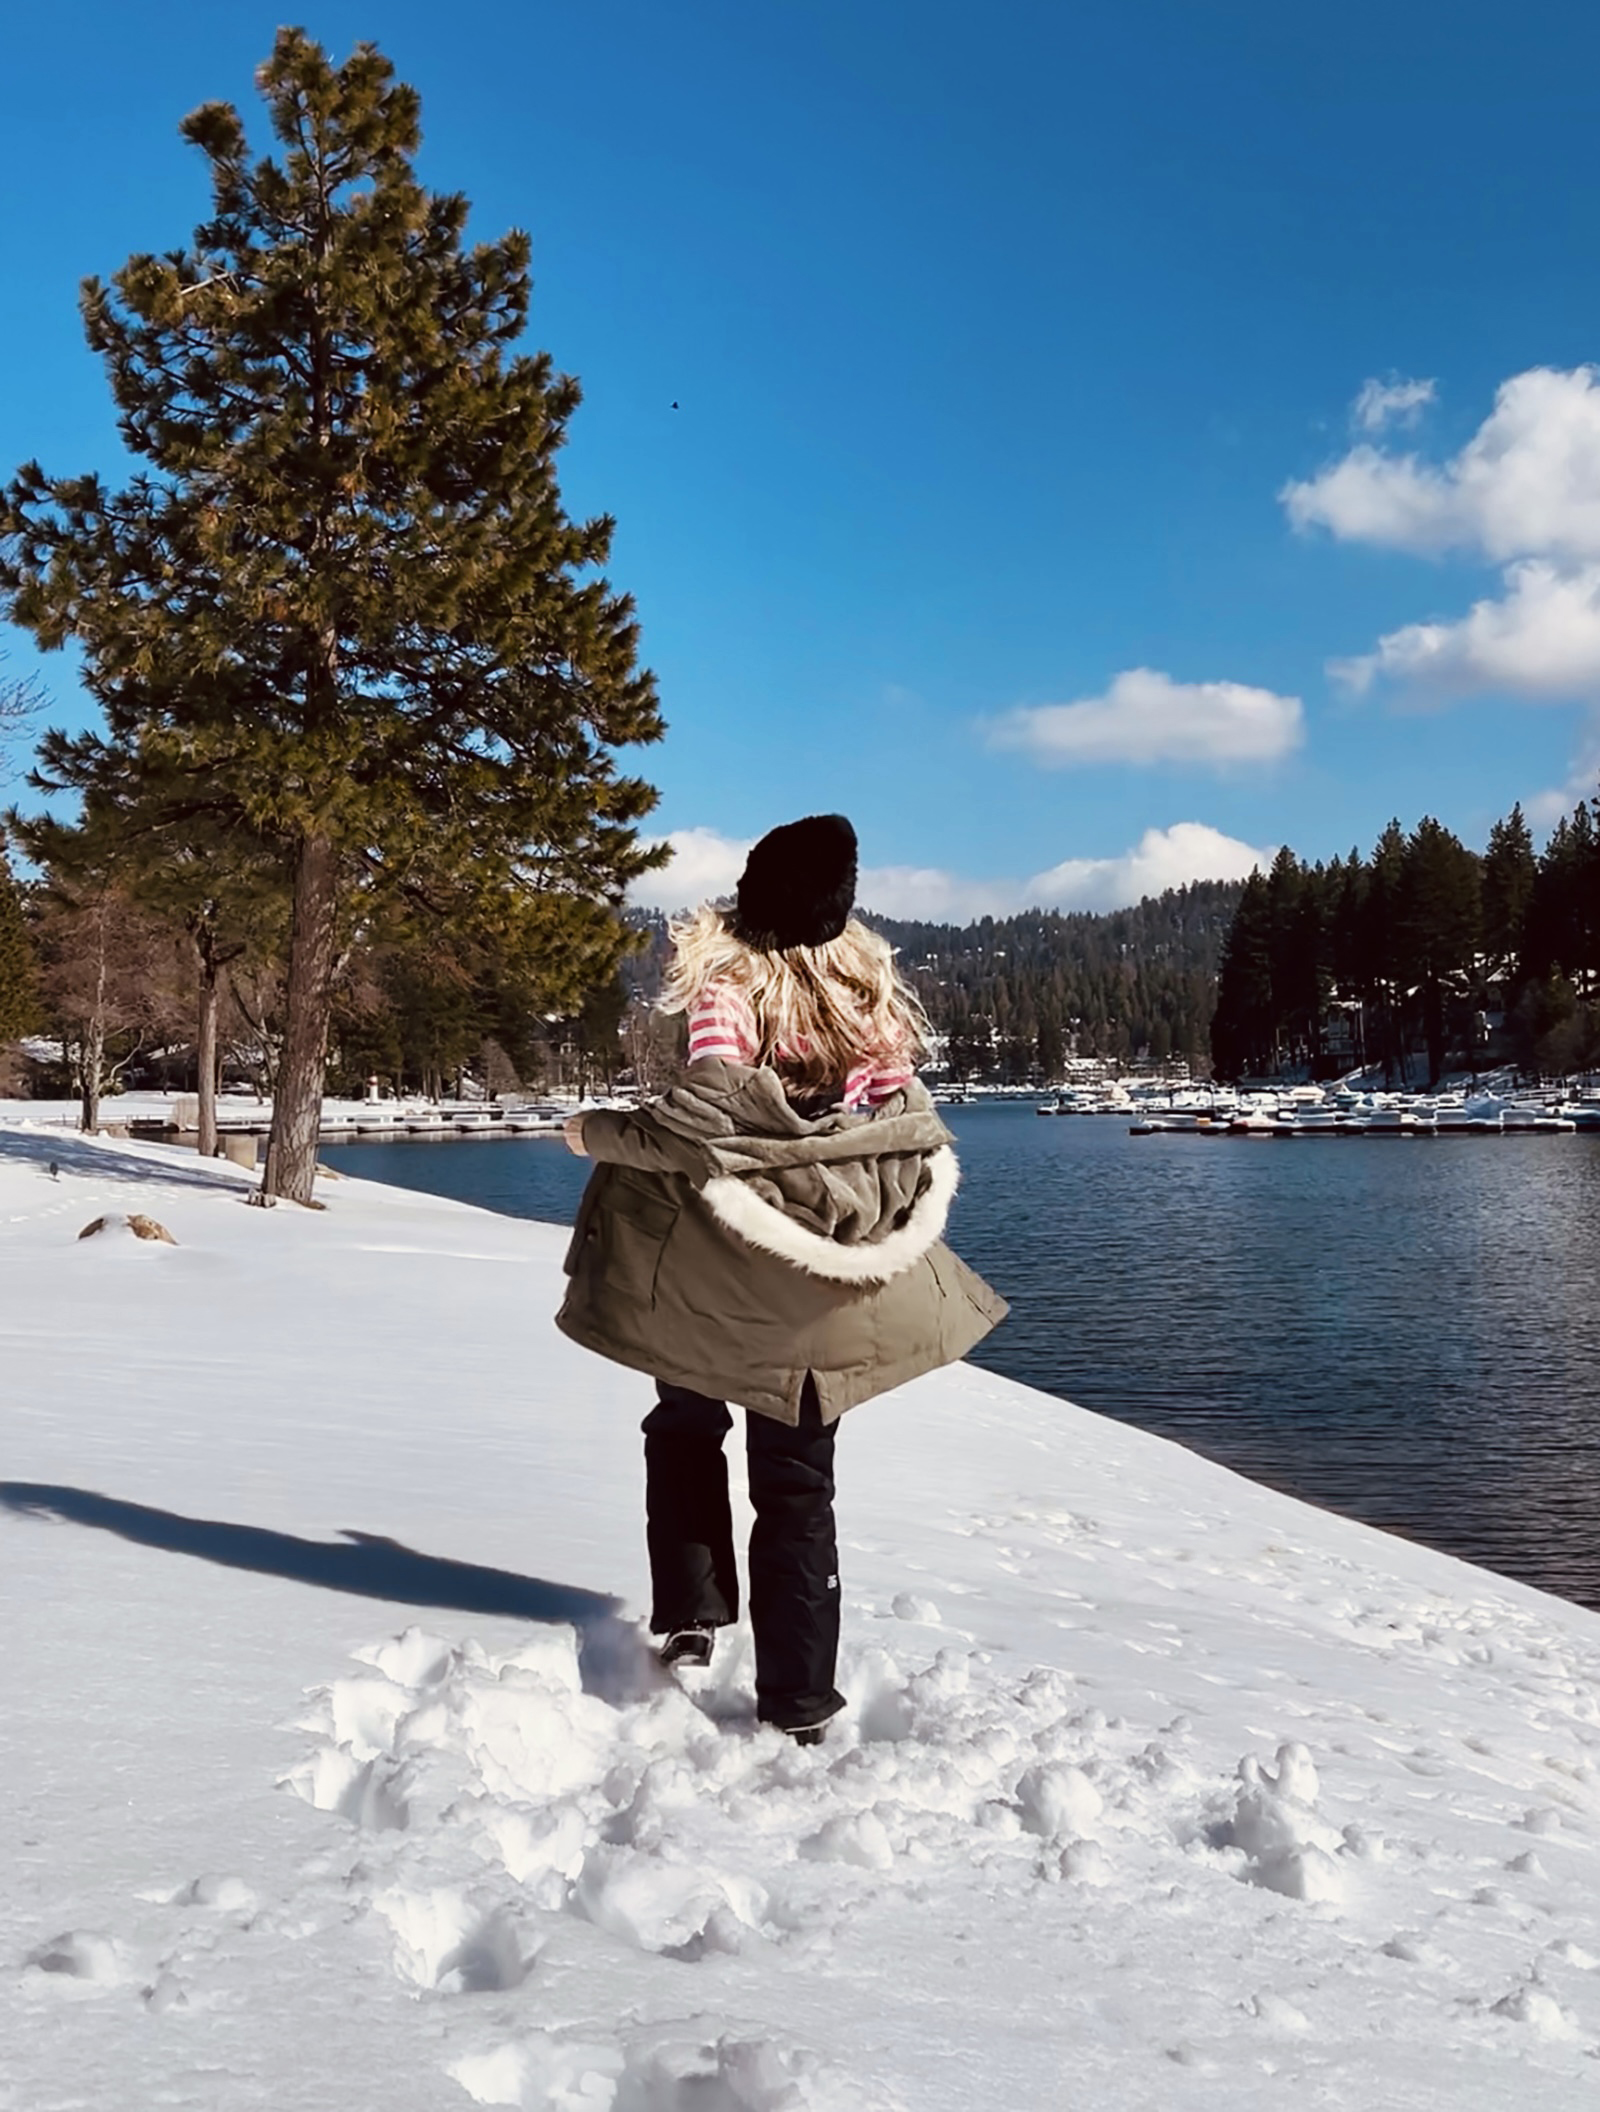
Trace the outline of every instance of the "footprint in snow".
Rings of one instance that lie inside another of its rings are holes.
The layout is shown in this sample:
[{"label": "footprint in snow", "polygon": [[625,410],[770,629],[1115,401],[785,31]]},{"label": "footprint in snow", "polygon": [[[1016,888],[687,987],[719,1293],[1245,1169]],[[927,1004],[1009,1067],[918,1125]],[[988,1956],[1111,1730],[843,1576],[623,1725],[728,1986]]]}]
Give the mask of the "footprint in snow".
[{"label": "footprint in snow", "polygon": [[127,1977],[120,1948],[114,1939],[99,1932],[68,1929],[27,1953],[25,1966],[64,1983],[77,1983],[87,1989],[102,1990],[119,1984]]},{"label": "footprint in snow", "polygon": [[508,1991],[521,1985],[534,1966],[536,1952],[505,1907],[480,1905],[466,1894],[447,1889],[415,1894],[397,1888],[379,1896],[373,1903],[395,1935],[394,1969],[402,1980],[422,1991],[461,1994]]}]

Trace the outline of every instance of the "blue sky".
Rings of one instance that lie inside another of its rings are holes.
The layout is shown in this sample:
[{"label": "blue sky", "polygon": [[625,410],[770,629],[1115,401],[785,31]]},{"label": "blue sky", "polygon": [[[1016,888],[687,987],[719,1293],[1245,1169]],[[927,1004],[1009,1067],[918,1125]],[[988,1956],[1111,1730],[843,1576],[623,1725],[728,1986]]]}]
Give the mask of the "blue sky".
[{"label": "blue sky", "polygon": [[[663,794],[653,825],[683,843],[670,897],[726,883],[750,837],[796,812],[838,807],[855,817],[877,905],[954,916],[1034,899],[1097,907],[1287,842],[1310,858],[1370,844],[1387,820],[1434,813],[1474,844],[1518,797],[1544,822],[1594,785],[1600,746],[1600,386],[1584,364],[1600,357],[1600,168],[1592,150],[1600,13],[1576,1],[1505,9],[1467,0],[1289,9],[1276,0],[1106,0],[977,10],[924,0],[439,7],[340,1],[299,18],[337,55],[371,36],[423,94],[426,178],[472,197],[478,229],[530,228],[536,281],[532,333],[586,389],[562,472],[570,507],[617,515],[614,580],[635,594],[671,730],[643,764]],[[250,77],[279,19],[269,8],[75,0],[8,22],[0,133],[8,212],[0,232],[0,467],[117,468],[105,382],[78,333],[76,281],[185,239],[204,208],[203,165],[174,127],[202,99],[234,99],[264,142]],[[69,665],[43,664],[56,721],[82,718]]]}]

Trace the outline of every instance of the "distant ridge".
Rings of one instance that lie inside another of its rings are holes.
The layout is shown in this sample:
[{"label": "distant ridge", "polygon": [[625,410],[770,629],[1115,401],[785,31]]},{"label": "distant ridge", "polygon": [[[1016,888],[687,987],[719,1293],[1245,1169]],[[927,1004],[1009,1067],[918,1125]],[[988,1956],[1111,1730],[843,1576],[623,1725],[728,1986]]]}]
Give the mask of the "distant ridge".
[{"label": "distant ridge", "polygon": [[[972,1079],[1019,1083],[1059,1080],[1068,1055],[1099,1056],[1119,1061],[1183,1059],[1209,1070],[1209,1037],[1220,957],[1244,887],[1240,882],[1198,882],[1146,898],[1134,906],[1101,913],[1036,910],[961,924],[890,918],[864,908],[863,919],[891,940],[938,1033],[948,1036],[951,1070]],[[647,951],[629,965],[630,982],[640,996],[654,995],[665,958],[668,919],[658,911],[636,912],[631,921],[651,934]]]},{"label": "distant ridge", "polygon": [[956,925],[885,917],[864,909],[863,917],[893,943],[937,1030],[949,1036],[952,1071],[1017,1083],[1060,1076],[1068,1054],[1160,1062],[1180,1057],[1209,1069],[1209,1033],[1222,950],[1242,893],[1243,882],[1200,881],[1107,913],[1036,911]]}]

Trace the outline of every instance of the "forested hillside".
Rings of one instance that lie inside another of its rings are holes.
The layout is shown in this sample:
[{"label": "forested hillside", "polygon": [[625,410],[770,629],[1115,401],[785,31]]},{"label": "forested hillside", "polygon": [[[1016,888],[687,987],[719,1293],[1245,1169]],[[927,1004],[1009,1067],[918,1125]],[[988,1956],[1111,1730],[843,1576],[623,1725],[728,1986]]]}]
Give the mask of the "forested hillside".
[{"label": "forested hillside", "polygon": [[936,1028],[949,1037],[949,1062],[953,1075],[1016,1082],[1060,1079],[1068,1055],[1207,1063],[1217,969],[1242,890],[1240,883],[1200,882],[1100,916],[1038,911],[956,927],[875,917],[867,919],[891,939]]},{"label": "forested hillside", "polygon": [[[1005,1082],[1058,1081],[1069,1055],[1106,1056],[1120,1061],[1184,1059],[1209,1066],[1209,1035],[1220,956],[1241,894],[1241,883],[1199,882],[1105,915],[1034,911],[1003,919],[987,918],[963,927],[864,915],[894,945],[938,1032],[949,1037],[949,1067],[956,1077]],[[639,995],[654,994],[666,948],[666,921],[652,915],[650,947],[633,968]]]}]

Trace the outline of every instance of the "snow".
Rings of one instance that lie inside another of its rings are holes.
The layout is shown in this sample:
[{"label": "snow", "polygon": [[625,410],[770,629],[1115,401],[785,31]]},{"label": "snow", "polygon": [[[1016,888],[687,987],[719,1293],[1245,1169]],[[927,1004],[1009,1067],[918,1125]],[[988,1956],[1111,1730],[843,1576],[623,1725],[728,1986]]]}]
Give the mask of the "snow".
[{"label": "snow", "polygon": [[[754,1723],[748,1634],[724,1635],[709,1674],[660,1674],[642,1635],[641,1381],[567,1345],[551,1326],[564,1233],[357,1181],[328,1182],[325,1211],[246,1209],[249,1175],[163,1146],[77,1139],[0,1120],[0,1583],[8,1648],[0,1743],[0,2108],[523,2108],[581,2112],[969,2112],[969,2108],[1418,2107],[1564,2112],[1600,2088],[1600,1618],[1256,1487],[1167,1443],[963,1366],[854,1411],[839,1441],[847,1712],[808,1750]],[[98,1215],[161,1222],[179,1243],[76,1235]]]}]

